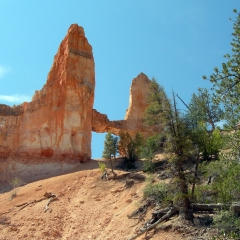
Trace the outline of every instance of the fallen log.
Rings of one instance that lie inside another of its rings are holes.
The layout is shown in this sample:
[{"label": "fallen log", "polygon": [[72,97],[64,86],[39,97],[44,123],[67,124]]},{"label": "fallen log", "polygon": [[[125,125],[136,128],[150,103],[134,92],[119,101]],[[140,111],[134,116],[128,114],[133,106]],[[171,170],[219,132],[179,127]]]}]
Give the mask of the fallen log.
[{"label": "fallen log", "polygon": [[138,215],[138,216],[142,216],[147,210],[149,206],[151,206],[152,203],[151,200],[148,200],[145,204],[141,206],[133,212],[131,213],[133,214],[127,215],[129,219]]},{"label": "fallen log", "polygon": [[46,192],[42,198],[28,202],[20,203],[22,204],[17,204],[12,208],[10,209],[6,212],[0,213],[0,217],[1,216],[3,215],[11,212],[17,208],[19,208],[18,211],[18,212],[28,206],[32,204],[35,204],[44,200],[48,198],[54,197],[53,198],[51,201],[48,201],[47,206],[51,203],[50,202],[57,199],[57,195],[53,194],[50,192],[51,193]]},{"label": "fallen log", "polygon": [[25,205],[22,205],[20,209],[17,210],[19,211],[23,209],[29,205],[30,204],[32,203],[26,203]]},{"label": "fallen log", "polygon": [[17,205],[16,203],[15,207],[20,207],[24,205],[29,204],[30,203],[24,202],[26,203],[19,204]]},{"label": "fallen log", "polygon": [[215,204],[206,204],[196,203],[191,205],[193,210],[193,212],[207,211],[222,210],[231,210],[235,213],[239,215],[240,215],[240,202],[232,202],[234,203],[229,203],[223,204],[219,203]]},{"label": "fallen log", "polygon": [[49,199],[45,207],[44,213],[45,212],[49,209],[50,209],[49,211],[51,212],[51,209],[49,207],[48,207],[51,202],[57,199],[57,195],[50,193],[52,192],[48,193],[46,192],[44,196],[48,198],[49,198]]},{"label": "fallen log", "polygon": [[101,179],[106,178],[108,181],[108,176],[107,171],[104,171],[101,177]]},{"label": "fallen log", "polygon": [[192,204],[192,206],[193,212],[202,211],[213,211],[217,209],[218,210],[220,210],[226,207],[227,207],[227,205],[219,204],[221,203],[215,204],[208,204],[194,203],[196,204]]},{"label": "fallen log", "polygon": [[15,207],[19,207],[21,208],[17,210],[19,211],[23,209],[29,205],[32,204],[36,204],[34,203],[40,202],[46,199],[48,197],[44,197],[36,200],[34,200],[30,202],[26,202],[21,204],[15,205]]},{"label": "fallen log", "polygon": [[[49,207],[48,207],[51,202],[53,201],[53,197],[51,197],[48,201],[45,207],[44,213],[45,212],[49,209]],[[49,211],[51,212],[51,208]]]},{"label": "fallen log", "polygon": [[10,209],[6,212],[0,213],[0,217],[1,216],[5,214],[7,214],[11,212],[16,208],[14,207]]},{"label": "fallen log", "polygon": [[166,214],[168,214],[166,213],[170,210],[169,206],[168,208],[161,209],[156,211],[152,213],[152,218],[149,222],[149,224],[151,224],[155,223],[155,222]]},{"label": "fallen log", "polygon": [[129,239],[129,240],[133,240],[135,239],[142,234],[154,228],[160,223],[169,218],[179,210],[174,206],[170,208],[168,212],[157,221],[153,224],[147,224],[147,226],[143,228],[140,229],[139,233],[138,233]]},{"label": "fallen log", "polygon": [[156,211],[151,214],[154,216],[165,215],[169,210],[170,208],[169,207],[167,208],[161,209]]},{"label": "fallen log", "polygon": [[110,180],[122,179],[128,177],[131,173],[117,174],[115,172],[115,175],[111,176],[108,177],[109,181]]}]

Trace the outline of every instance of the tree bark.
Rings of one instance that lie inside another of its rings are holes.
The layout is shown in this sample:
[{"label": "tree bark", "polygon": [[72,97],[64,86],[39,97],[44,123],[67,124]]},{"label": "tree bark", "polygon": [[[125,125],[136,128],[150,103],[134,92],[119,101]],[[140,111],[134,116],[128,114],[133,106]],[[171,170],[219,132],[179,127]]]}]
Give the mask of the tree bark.
[{"label": "tree bark", "polygon": [[194,196],[195,188],[197,175],[198,171],[199,161],[200,155],[199,150],[198,148],[197,157],[196,164],[194,173],[194,177],[193,182],[191,196],[192,194],[192,199]]},{"label": "tree bark", "polygon": [[112,172],[115,176],[116,174],[113,169],[113,166],[112,159],[108,160],[110,161]]}]

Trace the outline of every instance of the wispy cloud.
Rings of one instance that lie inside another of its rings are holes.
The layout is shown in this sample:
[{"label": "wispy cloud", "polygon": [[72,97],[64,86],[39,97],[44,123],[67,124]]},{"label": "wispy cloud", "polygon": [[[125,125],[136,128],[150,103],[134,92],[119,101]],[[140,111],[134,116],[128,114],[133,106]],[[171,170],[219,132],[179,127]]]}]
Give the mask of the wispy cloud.
[{"label": "wispy cloud", "polygon": [[31,97],[26,95],[21,95],[15,94],[13,95],[0,95],[0,102],[3,101],[13,103],[18,103],[27,102],[31,101]]},{"label": "wispy cloud", "polygon": [[1,65],[0,66],[0,78],[1,78],[9,72],[10,72],[11,69],[7,67],[5,67]]}]

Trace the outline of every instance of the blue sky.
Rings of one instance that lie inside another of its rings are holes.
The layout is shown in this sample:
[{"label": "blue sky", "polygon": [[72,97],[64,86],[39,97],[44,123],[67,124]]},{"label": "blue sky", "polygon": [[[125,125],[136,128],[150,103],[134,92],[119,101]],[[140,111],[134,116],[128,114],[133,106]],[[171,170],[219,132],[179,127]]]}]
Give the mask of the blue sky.
[{"label": "blue sky", "polygon": [[[240,0],[217,1],[211,0],[134,0],[130,1],[110,0],[97,1],[71,0],[66,1],[60,0],[25,1],[0,0],[0,30],[1,34],[0,47],[0,103],[11,105],[29,101],[36,90],[40,90],[46,81],[47,76],[60,43],[66,34],[69,27],[73,22],[84,27],[86,36],[93,49],[95,63],[96,83],[94,108],[103,113],[107,114],[110,120],[119,120],[124,118],[129,99],[129,91],[132,79],[142,72],[150,78],[155,77],[165,88],[167,92],[171,93],[172,89],[177,93],[187,102],[198,87],[212,87],[207,81],[202,80],[202,76],[211,74],[215,66],[220,67],[224,60],[223,55],[231,52],[230,43],[233,23],[229,21],[230,17],[235,18],[233,11],[235,7],[240,11]],[[92,150],[93,158],[101,157],[103,149],[104,134],[93,133]]]}]

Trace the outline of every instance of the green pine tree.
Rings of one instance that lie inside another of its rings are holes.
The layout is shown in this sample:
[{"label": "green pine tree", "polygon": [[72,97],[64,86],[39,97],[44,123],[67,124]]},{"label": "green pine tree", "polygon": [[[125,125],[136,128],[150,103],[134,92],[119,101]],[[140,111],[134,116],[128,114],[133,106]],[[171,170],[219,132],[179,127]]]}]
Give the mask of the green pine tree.
[{"label": "green pine tree", "polygon": [[187,108],[187,112],[185,116],[188,122],[189,127],[191,131],[191,136],[195,146],[202,154],[203,160],[210,160],[214,156],[216,160],[218,158],[218,154],[222,145],[221,135],[216,123],[223,119],[223,112],[219,105],[220,104],[215,103],[213,98],[210,94],[207,89],[203,89],[199,88],[197,94],[193,93],[189,105],[184,104]]},{"label": "green pine tree", "polygon": [[194,150],[193,145],[191,140],[187,123],[185,120],[186,118],[178,111],[175,99],[175,95],[173,92],[173,102],[168,98],[165,92],[163,87],[159,85],[155,79],[153,79],[151,85],[151,93],[149,99],[149,106],[146,113],[145,121],[154,128],[157,133],[165,133],[166,139],[164,143],[163,149],[172,167],[172,172],[174,176],[173,182],[175,183],[176,187],[175,195],[174,196],[175,202],[181,210],[181,215],[186,219],[192,219],[193,217],[191,210],[189,195],[188,184],[187,179],[184,168],[184,164],[189,158]]},{"label": "green pine tree", "polygon": [[220,107],[219,104],[215,103],[213,98],[207,89],[203,88],[199,88],[197,94],[193,93],[189,104],[188,107],[187,105],[188,111],[186,115],[191,122],[192,126],[192,128],[194,128],[201,123],[207,124],[207,129],[208,127],[209,131],[213,131],[216,127],[216,123],[223,119],[223,111]]},{"label": "green pine tree", "polygon": [[129,132],[120,131],[119,134],[120,139],[118,145],[118,151],[128,162],[130,164],[139,158],[141,153],[141,148],[143,144],[143,138],[141,134],[137,133],[136,132],[135,136],[131,136]]},{"label": "green pine tree", "polygon": [[113,136],[110,132],[108,132],[105,137],[104,146],[104,148],[102,156],[105,159],[110,161],[112,171],[114,174],[112,159],[112,155],[114,158],[114,159],[116,158],[118,142],[118,138]]},{"label": "green pine tree", "polygon": [[[232,34],[233,38],[231,43],[232,49],[232,53],[223,55],[226,59],[226,63],[222,63],[222,68],[218,69],[216,66],[214,69],[214,73],[208,78],[213,84],[213,89],[215,90],[216,98],[216,102],[224,104],[225,114],[224,118],[232,129],[239,121],[240,115],[240,56],[240,15],[235,8],[233,11],[237,14],[236,18],[233,22],[233,32]],[[207,77],[203,75],[203,79],[207,79]]]}]

